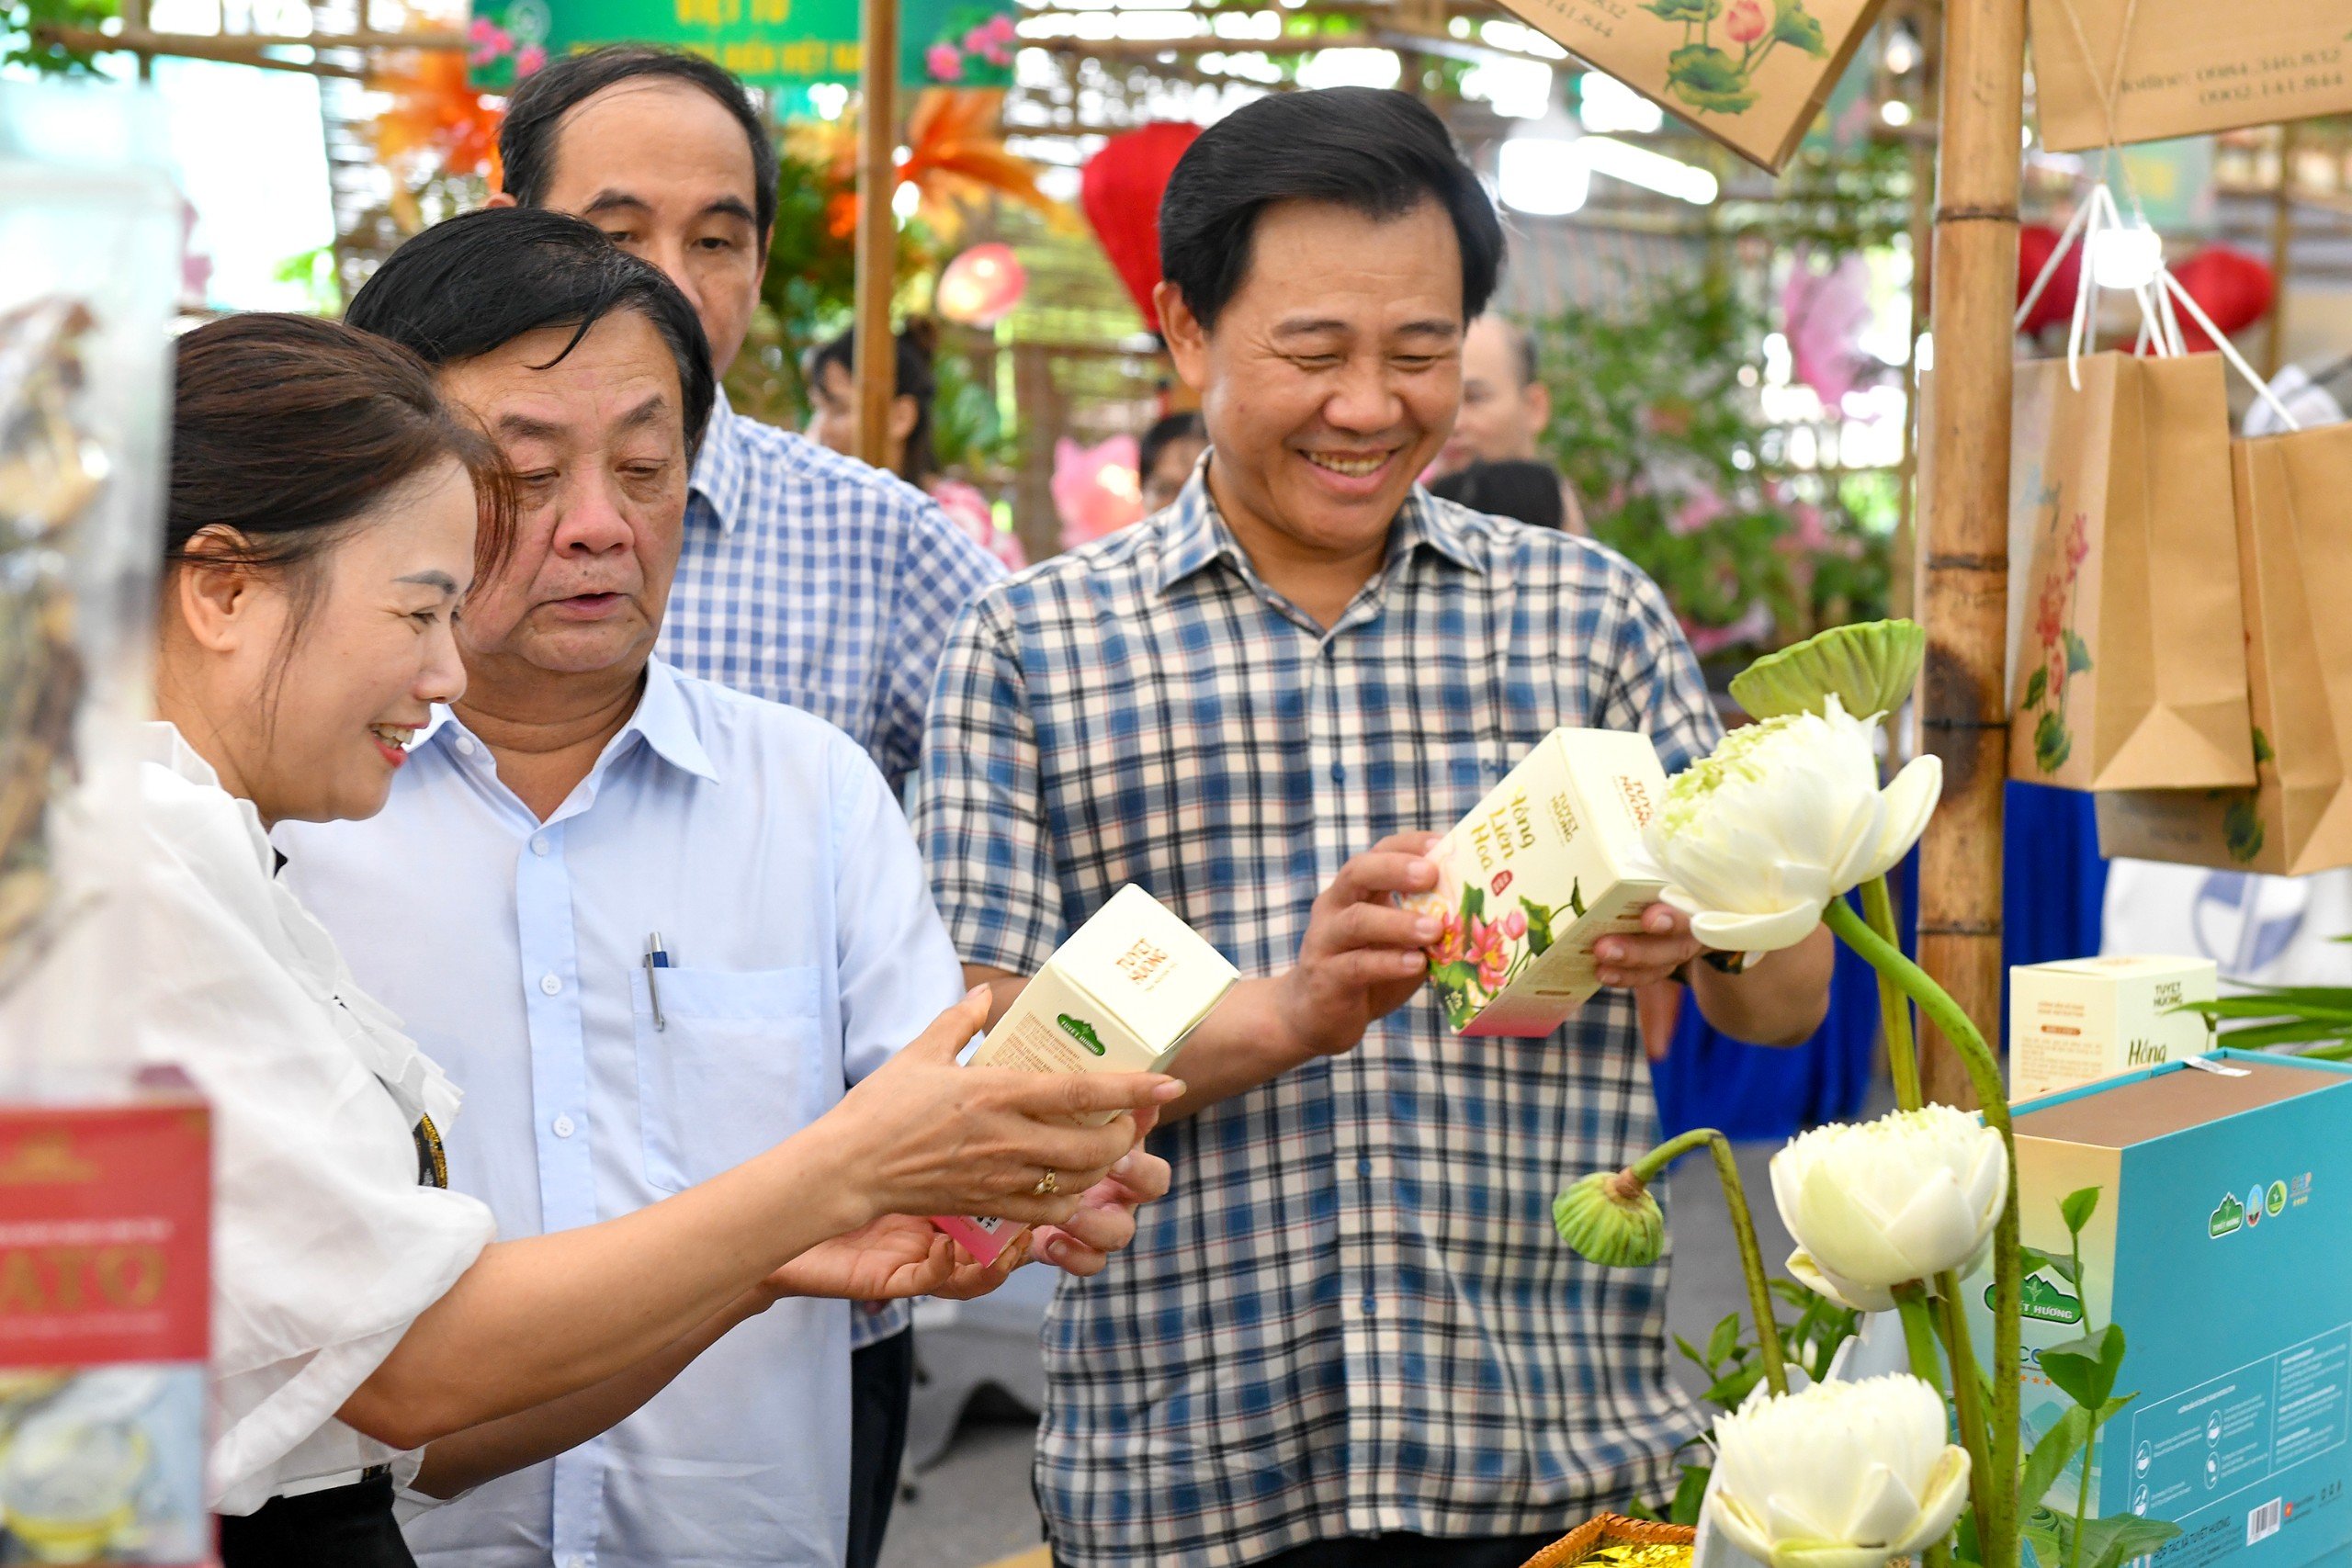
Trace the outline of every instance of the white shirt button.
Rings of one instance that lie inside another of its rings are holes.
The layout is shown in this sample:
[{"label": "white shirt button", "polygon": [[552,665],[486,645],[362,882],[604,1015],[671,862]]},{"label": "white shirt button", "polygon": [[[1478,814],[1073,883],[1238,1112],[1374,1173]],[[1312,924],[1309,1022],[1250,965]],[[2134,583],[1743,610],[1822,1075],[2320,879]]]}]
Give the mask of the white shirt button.
[{"label": "white shirt button", "polygon": [[561,991],[562,984],[559,976],[552,973],[542,976],[539,984],[540,989],[548,996],[556,996]]},{"label": "white shirt button", "polygon": [[460,754],[469,757],[474,754],[476,748],[474,741],[469,737],[459,736],[455,742],[456,748]]},{"label": "white shirt button", "polygon": [[543,834],[534,836],[530,841],[530,845],[533,854],[543,857],[548,854],[550,847],[548,838]]},{"label": "white shirt button", "polygon": [[560,1114],[551,1122],[552,1130],[559,1138],[570,1138],[575,1130],[575,1124],[569,1116]]}]

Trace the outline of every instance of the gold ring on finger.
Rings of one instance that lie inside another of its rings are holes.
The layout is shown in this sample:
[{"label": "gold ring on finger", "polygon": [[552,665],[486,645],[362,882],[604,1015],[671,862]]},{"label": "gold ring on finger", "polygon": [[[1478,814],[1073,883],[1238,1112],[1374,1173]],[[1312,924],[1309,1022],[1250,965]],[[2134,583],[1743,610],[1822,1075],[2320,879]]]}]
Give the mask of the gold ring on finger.
[{"label": "gold ring on finger", "polygon": [[1049,1168],[1045,1169],[1043,1176],[1033,1188],[1033,1195],[1040,1197],[1052,1196],[1057,1192],[1059,1184],[1057,1172]]}]

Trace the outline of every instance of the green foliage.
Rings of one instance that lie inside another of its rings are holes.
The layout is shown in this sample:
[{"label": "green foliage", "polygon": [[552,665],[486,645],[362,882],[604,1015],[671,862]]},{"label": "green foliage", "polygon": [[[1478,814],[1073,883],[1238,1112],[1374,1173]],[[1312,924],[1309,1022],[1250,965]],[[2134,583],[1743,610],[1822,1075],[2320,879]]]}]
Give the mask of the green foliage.
[{"label": "green foliage", "polygon": [[2125,1335],[2120,1325],[2110,1323],[2098,1330],[2041,1350],[2036,1359],[2041,1371],[2078,1406],[2096,1411],[2109,1402],[2125,1351]]},{"label": "green foliage", "polygon": [[65,49],[43,37],[46,28],[60,28],[92,29],[119,15],[119,0],[0,0],[0,65],[22,66],[43,74],[68,76],[98,74],[96,51]]},{"label": "green foliage", "polygon": [[[2213,1023],[2232,1022],[2234,1026],[2222,1030],[2217,1038],[2221,1045],[2253,1051],[2299,1047],[2293,1054],[2328,1060],[2352,1058],[2352,987],[2289,986],[2248,987],[2219,999],[2187,1003],[2175,1010],[2199,1013]],[[2337,937],[2336,942],[2352,942],[2352,937]]]},{"label": "green foliage", "polygon": [[935,379],[932,437],[933,453],[942,468],[978,478],[1018,462],[1021,437],[1017,429],[1001,417],[992,389],[979,383],[967,358],[944,346],[934,365]]},{"label": "green foliage", "polygon": [[[786,148],[780,155],[777,211],[760,300],[744,347],[728,374],[726,387],[735,410],[766,422],[795,426],[804,423],[810,405],[803,365],[808,350],[851,325],[854,295],[854,236],[849,221],[851,192],[827,165]],[[898,276],[903,279],[928,269],[932,259],[922,226],[911,223],[898,230]]]},{"label": "green foliage", "polygon": [[2061,1201],[2062,1218],[2071,1236],[2078,1238],[2096,1211],[2101,1190],[2097,1186],[2075,1190]]},{"label": "green foliage", "polygon": [[[1765,325],[1762,316],[1720,279],[1657,284],[1624,310],[1574,310],[1540,330],[1555,416],[1545,439],[1549,455],[1573,484],[1592,533],[1657,581],[1708,660],[1733,669],[1829,626],[1878,618],[1885,613],[1892,508],[1882,504],[1875,476],[1763,478],[1758,471],[1766,425],[1741,369],[1758,367]],[[1727,634],[1758,604],[1770,615],[1770,630],[1761,637]]]}]

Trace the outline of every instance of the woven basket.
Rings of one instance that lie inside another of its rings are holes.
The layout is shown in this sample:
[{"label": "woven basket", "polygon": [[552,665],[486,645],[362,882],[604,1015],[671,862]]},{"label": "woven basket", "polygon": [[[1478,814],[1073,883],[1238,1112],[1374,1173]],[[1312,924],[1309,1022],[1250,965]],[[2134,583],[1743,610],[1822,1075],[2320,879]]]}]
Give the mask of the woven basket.
[{"label": "woven basket", "polygon": [[1643,1521],[1617,1515],[1600,1515],[1588,1521],[1528,1561],[1523,1568],[1565,1568],[1581,1562],[1598,1549],[1613,1544],[1692,1545],[1697,1532],[1690,1527]]}]

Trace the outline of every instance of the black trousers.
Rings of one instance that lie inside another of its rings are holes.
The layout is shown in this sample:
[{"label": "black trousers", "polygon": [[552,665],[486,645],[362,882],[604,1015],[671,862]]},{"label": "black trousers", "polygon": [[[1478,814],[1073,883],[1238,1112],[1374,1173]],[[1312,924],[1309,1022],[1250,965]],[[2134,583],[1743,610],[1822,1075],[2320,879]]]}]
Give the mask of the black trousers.
[{"label": "black trousers", "polygon": [[[1259,1562],[1253,1568],[1518,1568],[1566,1533],[1564,1529],[1517,1538],[1431,1538],[1404,1533],[1392,1533],[1373,1537],[1350,1537],[1316,1542]],[[1064,1559],[1055,1556],[1056,1568],[1067,1568]]]},{"label": "black trousers", "polygon": [[910,1404],[914,1374],[913,1332],[911,1328],[854,1351],[852,1366],[852,1440],[850,1511],[846,1568],[876,1568],[898,1487],[908,1429]]},{"label": "black trousers", "polygon": [[220,1517],[221,1568],[417,1568],[393,1515],[391,1480],[387,1472],[349,1485],[292,1497],[275,1497],[253,1515]]}]

